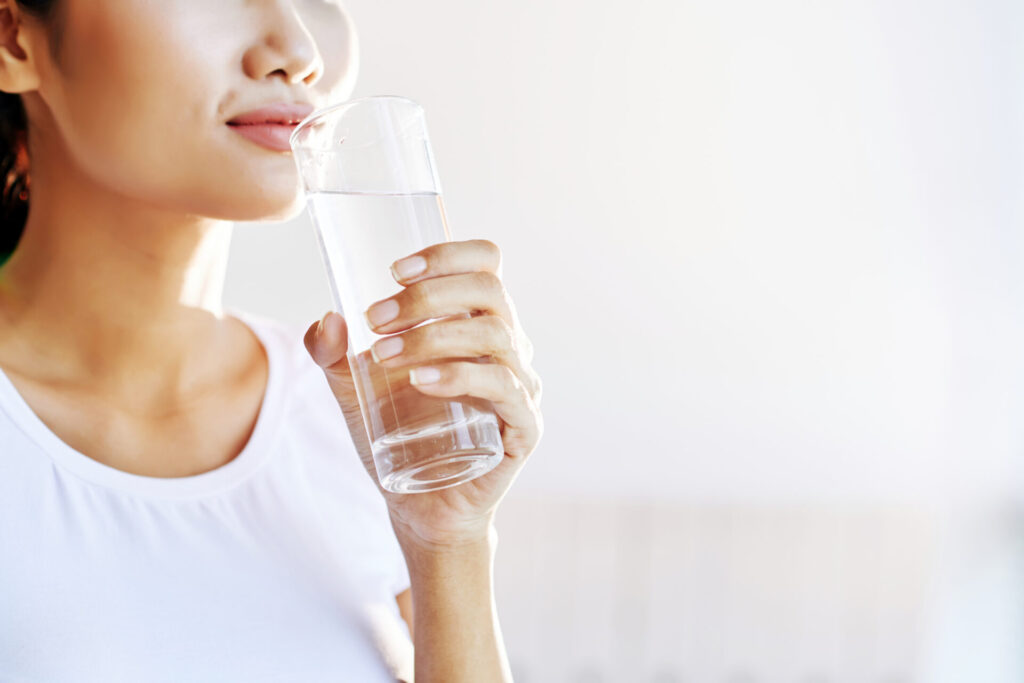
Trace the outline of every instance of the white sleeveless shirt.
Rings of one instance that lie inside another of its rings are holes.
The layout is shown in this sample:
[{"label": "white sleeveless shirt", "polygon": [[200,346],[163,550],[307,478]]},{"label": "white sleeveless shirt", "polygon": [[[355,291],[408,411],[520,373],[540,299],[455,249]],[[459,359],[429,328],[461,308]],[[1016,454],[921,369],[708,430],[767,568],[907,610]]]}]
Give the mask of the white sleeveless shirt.
[{"label": "white sleeveless shirt", "polygon": [[71,448],[46,427],[0,370],[0,681],[115,682],[395,681],[400,672],[411,672],[412,643],[394,597],[410,586],[407,568],[392,529],[384,500],[359,460],[344,418],[321,370],[307,354],[302,339],[305,329],[229,308],[258,335],[269,357],[269,379],[255,428],[242,452],[222,467],[195,476],[164,478],[135,475],[105,465]]}]

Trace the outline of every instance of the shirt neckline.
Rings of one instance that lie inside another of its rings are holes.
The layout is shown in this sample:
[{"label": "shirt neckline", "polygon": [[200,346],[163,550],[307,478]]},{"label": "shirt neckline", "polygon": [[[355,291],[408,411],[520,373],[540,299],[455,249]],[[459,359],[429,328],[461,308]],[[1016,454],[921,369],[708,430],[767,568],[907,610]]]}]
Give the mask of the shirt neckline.
[{"label": "shirt neckline", "polygon": [[4,371],[0,367],[0,411],[6,412],[17,427],[42,448],[58,466],[98,485],[141,496],[160,498],[190,498],[225,491],[244,480],[267,460],[271,452],[272,441],[277,434],[282,411],[284,349],[280,346],[282,341],[265,326],[266,320],[260,316],[225,306],[224,312],[249,327],[263,346],[268,360],[268,379],[255,426],[242,451],[226,464],[203,473],[181,477],[153,477],[126,472],[102,463],[78,451],[62,440],[39,418],[19,393]]}]

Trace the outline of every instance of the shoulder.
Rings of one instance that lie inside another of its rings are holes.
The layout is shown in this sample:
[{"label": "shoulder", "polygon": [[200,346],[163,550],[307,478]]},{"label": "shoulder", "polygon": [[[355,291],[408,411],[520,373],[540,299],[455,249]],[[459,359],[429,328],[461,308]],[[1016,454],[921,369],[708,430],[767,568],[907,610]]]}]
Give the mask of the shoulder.
[{"label": "shoulder", "polygon": [[282,379],[292,386],[299,382],[307,381],[322,371],[315,363],[305,347],[304,336],[311,323],[287,321],[261,314],[230,308],[226,311],[231,315],[238,318],[248,325],[264,345],[270,361]]},{"label": "shoulder", "polygon": [[312,437],[316,434],[330,433],[337,436],[348,433],[344,418],[330,389],[322,369],[313,360],[304,344],[305,332],[312,323],[290,321],[227,307],[226,312],[247,324],[263,345],[269,361],[270,377],[276,399],[280,401],[289,424]]},{"label": "shoulder", "polygon": [[[351,457],[343,458],[347,467],[350,459],[361,468],[362,464],[359,460],[347,423],[322,369],[311,357],[304,343],[305,332],[313,323],[284,321],[264,316],[246,314],[246,320],[262,338],[267,347],[276,394],[282,399],[284,415],[284,432],[287,438],[312,458],[316,454],[334,454],[351,452]],[[379,495],[374,485],[370,493]]]}]

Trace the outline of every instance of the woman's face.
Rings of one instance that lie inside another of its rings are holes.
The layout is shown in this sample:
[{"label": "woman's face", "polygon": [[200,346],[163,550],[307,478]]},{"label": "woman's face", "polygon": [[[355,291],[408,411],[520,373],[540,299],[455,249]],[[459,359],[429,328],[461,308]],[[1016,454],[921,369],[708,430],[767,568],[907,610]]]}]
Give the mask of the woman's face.
[{"label": "woman's face", "polygon": [[65,14],[59,66],[50,59],[48,48],[38,45],[34,51],[40,78],[39,95],[49,112],[43,112],[43,128],[51,126],[73,163],[93,182],[169,210],[229,220],[284,219],[302,210],[301,184],[291,153],[266,149],[239,134],[225,123],[239,114],[279,102],[307,103],[316,107],[350,97],[357,70],[357,42],[353,25],[339,0],[61,0]]}]

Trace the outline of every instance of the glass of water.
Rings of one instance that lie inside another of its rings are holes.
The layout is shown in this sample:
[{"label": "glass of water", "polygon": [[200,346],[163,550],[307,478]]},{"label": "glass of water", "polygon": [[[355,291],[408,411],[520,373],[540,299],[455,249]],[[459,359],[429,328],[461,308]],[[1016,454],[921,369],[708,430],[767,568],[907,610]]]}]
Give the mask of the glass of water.
[{"label": "glass of water", "polygon": [[422,106],[405,97],[376,96],[352,100],[314,112],[297,127],[289,140],[301,175],[335,306],[348,321],[349,347],[347,353],[380,484],[387,490],[401,494],[441,489],[474,479],[493,469],[505,455],[497,417],[489,402],[471,397],[444,398],[425,395],[409,383],[409,367],[385,369],[375,362],[369,348],[378,338],[362,314],[373,302],[395,295],[401,288],[390,272],[391,263],[433,244],[451,240]]}]

